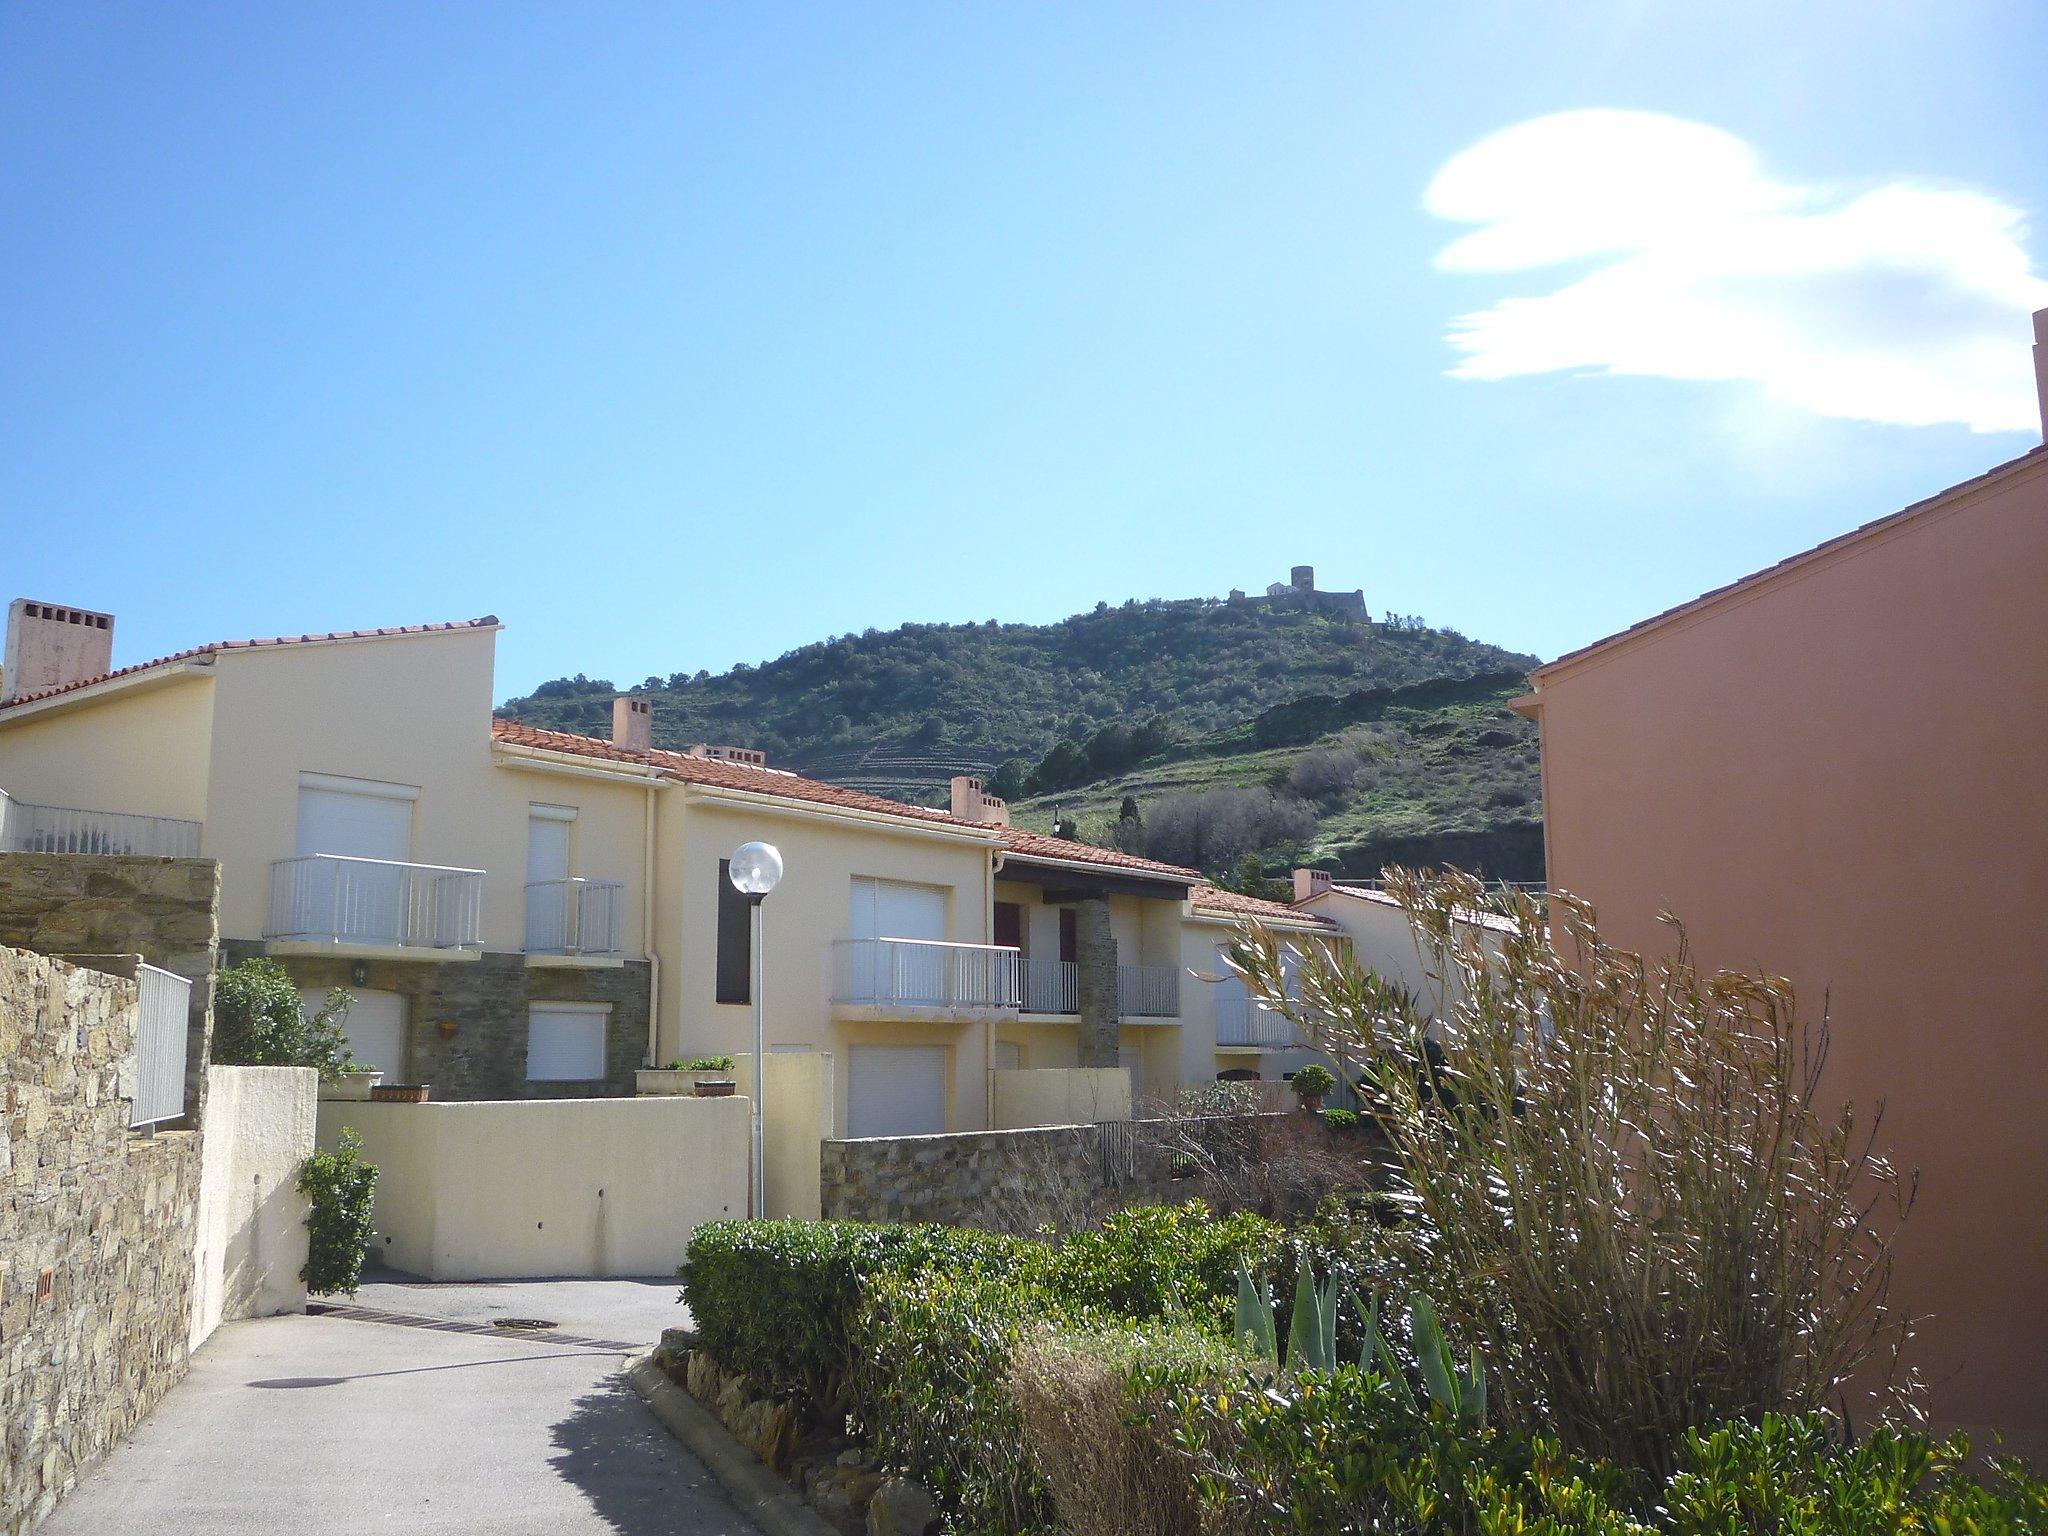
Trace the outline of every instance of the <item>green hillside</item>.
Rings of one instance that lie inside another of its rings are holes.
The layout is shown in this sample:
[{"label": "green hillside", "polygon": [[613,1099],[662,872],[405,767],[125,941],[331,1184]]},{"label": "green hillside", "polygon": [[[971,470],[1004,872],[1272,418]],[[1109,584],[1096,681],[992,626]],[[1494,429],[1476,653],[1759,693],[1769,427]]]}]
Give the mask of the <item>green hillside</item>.
[{"label": "green hillside", "polygon": [[1245,722],[1178,745],[1122,772],[1023,799],[1011,807],[1016,824],[1049,831],[1057,818],[1088,840],[1196,867],[1240,885],[1304,862],[1369,879],[1387,863],[1453,863],[1507,880],[1540,880],[1543,874],[1538,750],[1534,726],[1509,711],[1507,702],[1527,689],[1525,674],[1516,669],[1340,696],[1313,695],[1274,707]]},{"label": "green hillside", "polygon": [[[1502,707],[1535,659],[1409,620],[1375,623],[1286,602],[1130,601],[1048,624],[915,625],[830,638],[756,666],[647,678],[629,691],[652,698],[656,743],[677,749],[702,740],[761,748],[772,764],[928,803],[942,803],[948,773],[978,771],[1017,805],[1020,822],[1049,826],[1056,805],[1079,818],[1081,835],[1123,842],[1224,875],[1250,851],[1273,861],[1308,855],[1359,874],[1377,870],[1380,857],[1451,859],[1514,879],[1541,875],[1533,731]],[[614,682],[575,675],[503,703],[499,713],[537,725],[600,735],[608,733]],[[1117,825],[1125,797],[1138,801],[1138,824]]]}]

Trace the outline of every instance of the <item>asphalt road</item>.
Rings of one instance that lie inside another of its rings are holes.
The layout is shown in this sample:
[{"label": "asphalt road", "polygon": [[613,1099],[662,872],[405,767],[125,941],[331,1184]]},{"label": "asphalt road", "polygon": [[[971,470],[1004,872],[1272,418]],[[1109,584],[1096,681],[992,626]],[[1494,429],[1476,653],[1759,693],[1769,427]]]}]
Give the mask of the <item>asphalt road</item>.
[{"label": "asphalt road", "polygon": [[[674,1280],[367,1285],[353,1302],[359,1313],[284,1317],[227,1324],[196,1354],[188,1374],[133,1434],[70,1495],[41,1529],[43,1536],[176,1536],[180,1533],[288,1533],[292,1536],[353,1536],[357,1533],[490,1533],[760,1536],[703,1468],[665,1432],[618,1373],[625,1357],[685,1318]],[[503,1318],[531,1318],[559,1325],[540,1337],[490,1326]]]}]

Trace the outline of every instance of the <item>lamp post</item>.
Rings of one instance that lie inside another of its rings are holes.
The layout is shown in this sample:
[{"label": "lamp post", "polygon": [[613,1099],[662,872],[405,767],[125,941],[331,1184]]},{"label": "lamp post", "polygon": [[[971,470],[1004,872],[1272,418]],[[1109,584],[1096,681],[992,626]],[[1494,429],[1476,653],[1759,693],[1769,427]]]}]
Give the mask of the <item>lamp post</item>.
[{"label": "lamp post", "polygon": [[751,840],[732,852],[727,869],[732,886],[750,903],[752,964],[751,991],[754,1024],[753,1089],[751,1111],[752,1150],[751,1215],[758,1220],[765,1216],[765,1173],[763,1103],[764,1094],[763,933],[762,905],[783,876],[783,859],[774,844]]}]

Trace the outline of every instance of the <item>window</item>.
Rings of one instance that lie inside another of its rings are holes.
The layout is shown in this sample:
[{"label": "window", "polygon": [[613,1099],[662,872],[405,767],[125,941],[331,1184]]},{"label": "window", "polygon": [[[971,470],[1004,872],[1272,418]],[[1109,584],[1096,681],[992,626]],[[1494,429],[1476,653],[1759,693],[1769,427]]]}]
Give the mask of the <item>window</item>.
[{"label": "window", "polygon": [[720,859],[717,866],[718,884],[715,994],[716,1002],[744,1004],[751,1001],[751,924],[750,903],[732,886],[729,876],[729,860]]},{"label": "window", "polygon": [[533,1082],[599,1081],[605,1077],[605,1048],[610,1004],[550,1002],[530,1006],[526,1080]]}]

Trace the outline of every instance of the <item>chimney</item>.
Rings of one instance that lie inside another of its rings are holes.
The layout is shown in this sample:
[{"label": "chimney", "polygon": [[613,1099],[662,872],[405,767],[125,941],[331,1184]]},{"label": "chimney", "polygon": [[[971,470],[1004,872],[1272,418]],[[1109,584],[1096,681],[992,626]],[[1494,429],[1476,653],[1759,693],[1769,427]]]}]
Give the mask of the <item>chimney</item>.
[{"label": "chimney", "polygon": [[625,748],[644,751],[651,749],[651,701],[645,698],[622,695],[615,697],[613,705],[612,740],[614,744]]},{"label": "chimney", "polygon": [[957,775],[950,778],[950,808],[952,816],[970,822],[1006,826],[1010,824],[1009,812],[1005,800],[983,793],[981,780],[975,776]]},{"label": "chimney", "polygon": [[685,755],[705,760],[726,762],[753,767],[766,767],[765,751],[726,745],[698,743],[688,747]]},{"label": "chimney", "polygon": [[2035,336],[2033,355],[2038,397],[2042,422],[2044,443],[2048,443],[2048,307],[2035,312],[2032,317]]},{"label": "chimney", "polygon": [[10,603],[0,679],[0,701],[100,676],[111,670],[113,615],[26,599],[17,599]]},{"label": "chimney", "polygon": [[1298,904],[1326,892],[1331,888],[1332,880],[1329,871],[1303,867],[1293,869],[1293,901]]}]

